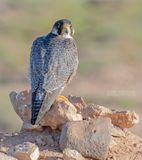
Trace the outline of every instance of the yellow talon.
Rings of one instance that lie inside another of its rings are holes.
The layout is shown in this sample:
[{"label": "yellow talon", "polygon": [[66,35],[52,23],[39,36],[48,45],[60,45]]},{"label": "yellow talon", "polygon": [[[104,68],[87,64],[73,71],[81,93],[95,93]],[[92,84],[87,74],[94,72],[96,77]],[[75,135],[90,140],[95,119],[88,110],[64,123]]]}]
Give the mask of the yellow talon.
[{"label": "yellow talon", "polygon": [[62,95],[60,95],[57,97],[57,101],[62,102],[62,101],[67,104],[70,104],[69,100],[67,99],[68,98]]},{"label": "yellow talon", "polygon": [[57,98],[58,101],[68,101],[68,100],[65,96],[61,95],[60,94]]}]

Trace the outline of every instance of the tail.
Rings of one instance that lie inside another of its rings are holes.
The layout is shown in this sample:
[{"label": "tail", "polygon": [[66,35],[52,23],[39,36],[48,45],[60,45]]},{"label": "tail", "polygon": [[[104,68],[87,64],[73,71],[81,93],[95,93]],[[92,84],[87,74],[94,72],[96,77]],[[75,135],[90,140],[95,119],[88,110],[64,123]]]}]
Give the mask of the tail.
[{"label": "tail", "polygon": [[46,94],[44,98],[43,105],[42,105],[40,110],[38,114],[37,121],[36,119],[36,124],[39,124],[41,120],[45,114],[45,113],[49,111],[56,98],[60,93],[62,90],[61,86],[60,88],[57,89],[49,93],[50,92],[46,92]]},{"label": "tail", "polygon": [[35,92],[32,92],[32,108],[31,113],[32,111],[31,118],[31,124],[34,125],[35,125],[36,119],[37,121],[38,114],[42,105],[45,95],[45,91],[41,90],[43,91],[36,90]]}]

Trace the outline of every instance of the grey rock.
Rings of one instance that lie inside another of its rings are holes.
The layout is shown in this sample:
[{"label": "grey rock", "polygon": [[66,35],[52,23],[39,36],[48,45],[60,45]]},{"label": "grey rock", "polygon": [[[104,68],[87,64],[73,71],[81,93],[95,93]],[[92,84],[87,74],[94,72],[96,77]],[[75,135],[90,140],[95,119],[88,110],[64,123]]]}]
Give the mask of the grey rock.
[{"label": "grey rock", "polygon": [[112,129],[111,120],[108,118],[98,118],[100,119],[95,119],[87,120],[72,122],[67,122],[62,129],[60,140],[60,149],[63,150],[66,148],[68,148],[76,150],[84,156],[84,157],[88,157],[97,159],[102,160],[106,159],[111,141],[111,127]]},{"label": "grey rock", "polygon": [[36,144],[39,146],[47,146],[45,145],[50,146],[54,146],[54,141],[51,135],[45,135],[47,136],[40,135],[38,136],[37,136],[36,140]]}]

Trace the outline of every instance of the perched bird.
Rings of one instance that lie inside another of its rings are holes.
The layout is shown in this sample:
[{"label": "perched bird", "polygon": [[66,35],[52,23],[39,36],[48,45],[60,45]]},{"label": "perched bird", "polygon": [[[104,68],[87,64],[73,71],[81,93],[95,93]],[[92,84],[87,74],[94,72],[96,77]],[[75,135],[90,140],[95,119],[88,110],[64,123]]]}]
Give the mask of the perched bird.
[{"label": "perched bird", "polygon": [[[75,74],[78,66],[78,58],[77,47],[75,42],[73,38],[74,30],[71,21],[66,19],[62,19],[55,22],[52,29],[50,33],[44,36],[39,37],[35,40],[34,41],[31,49],[30,60],[30,76],[32,95],[32,99],[31,101],[32,105],[31,124],[38,124],[47,111],[49,110],[51,106],[54,102],[58,95],[63,91],[64,87],[68,84]],[[45,104],[47,105],[42,105]]]}]

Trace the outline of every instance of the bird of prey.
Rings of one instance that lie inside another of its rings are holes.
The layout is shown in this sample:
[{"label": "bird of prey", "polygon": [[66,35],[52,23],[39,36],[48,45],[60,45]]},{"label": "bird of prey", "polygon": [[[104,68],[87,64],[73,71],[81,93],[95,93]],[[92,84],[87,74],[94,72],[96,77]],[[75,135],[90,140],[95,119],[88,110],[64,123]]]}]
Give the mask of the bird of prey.
[{"label": "bird of prey", "polygon": [[30,57],[30,76],[32,96],[31,101],[32,108],[31,111],[31,124],[39,124],[40,121],[45,114],[50,108],[59,94],[63,91],[64,87],[69,83],[75,74],[78,66],[78,55],[76,43],[73,38],[74,30],[71,21],[66,19],[62,19],[55,22],[52,29],[50,33],[44,36],[39,37],[35,40],[34,41],[32,45]]}]

